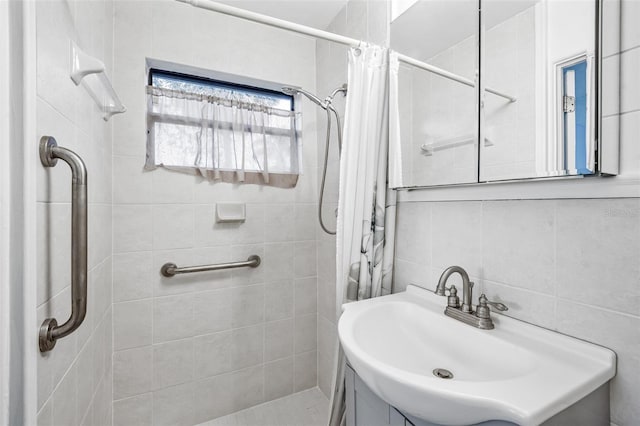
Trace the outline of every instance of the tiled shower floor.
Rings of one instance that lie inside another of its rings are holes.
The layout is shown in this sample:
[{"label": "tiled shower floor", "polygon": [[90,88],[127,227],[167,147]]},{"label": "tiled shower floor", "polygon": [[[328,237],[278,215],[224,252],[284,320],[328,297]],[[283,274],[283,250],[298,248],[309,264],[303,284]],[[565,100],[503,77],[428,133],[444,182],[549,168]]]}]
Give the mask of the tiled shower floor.
[{"label": "tiled shower floor", "polygon": [[322,392],[316,387],[256,406],[222,417],[203,423],[198,426],[327,426],[329,402]]}]

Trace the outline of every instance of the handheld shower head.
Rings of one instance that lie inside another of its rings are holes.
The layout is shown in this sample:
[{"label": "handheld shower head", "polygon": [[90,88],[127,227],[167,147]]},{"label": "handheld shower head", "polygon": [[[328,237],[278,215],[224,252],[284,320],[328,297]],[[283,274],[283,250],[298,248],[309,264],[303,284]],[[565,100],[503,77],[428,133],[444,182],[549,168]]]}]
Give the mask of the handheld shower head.
[{"label": "handheld shower head", "polygon": [[326,109],[326,104],[319,98],[315,95],[301,88],[288,87],[284,87],[281,89],[283,93],[293,96],[299,93],[305,96],[310,100],[318,105],[324,109]]}]

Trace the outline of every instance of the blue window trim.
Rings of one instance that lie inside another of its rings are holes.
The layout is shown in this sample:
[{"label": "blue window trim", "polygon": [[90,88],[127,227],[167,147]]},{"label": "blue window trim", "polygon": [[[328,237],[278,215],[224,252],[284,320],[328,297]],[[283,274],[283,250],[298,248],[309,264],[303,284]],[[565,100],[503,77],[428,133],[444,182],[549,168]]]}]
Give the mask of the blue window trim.
[{"label": "blue window trim", "polygon": [[[563,68],[563,81],[566,81],[567,72],[574,71],[575,81],[575,135],[576,139],[575,144],[575,163],[578,173],[583,174],[590,174],[594,171],[587,169],[587,135],[587,61],[584,60],[580,62]],[[565,144],[567,143],[566,139],[567,131],[565,126]]]},{"label": "blue window trim", "polygon": [[288,101],[290,110],[294,112],[294,97],[278,91],[264,88],[223,81],[171,71],[163,70],[155,68],[150,68],[148,75],[148,85],[153,86],[154,76],[163,77],[212,87],[258,95],[267,96],[278,99]]}]

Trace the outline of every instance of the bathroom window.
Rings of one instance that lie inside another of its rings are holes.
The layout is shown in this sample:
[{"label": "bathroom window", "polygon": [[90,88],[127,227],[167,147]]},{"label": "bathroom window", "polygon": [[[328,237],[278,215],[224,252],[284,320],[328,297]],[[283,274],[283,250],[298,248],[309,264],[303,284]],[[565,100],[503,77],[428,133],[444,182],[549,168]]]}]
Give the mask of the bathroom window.
[{"label": "bathroom window", "polygon": [[211,180],[261,184],[283,187],[292,187],[296,185],[300,169],[301,160],[300,113],[296,111],[294,97],[272,89],[241,84],[151,68],[149,72],[149,84],[147,88],[147,117],[148,129],[146,169],[153,169],[159,166],[178,171],[200,175]]}]

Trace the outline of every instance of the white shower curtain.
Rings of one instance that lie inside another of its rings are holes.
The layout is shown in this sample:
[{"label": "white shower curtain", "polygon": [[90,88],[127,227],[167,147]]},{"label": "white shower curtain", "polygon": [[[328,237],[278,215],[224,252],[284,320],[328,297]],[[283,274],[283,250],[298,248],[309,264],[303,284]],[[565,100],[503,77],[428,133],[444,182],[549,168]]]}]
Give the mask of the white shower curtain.
[{"label": "white shower curtain", "polygon": [[[346,106],[343,148],[340,163],[340,182],[337,227],[337,267],[336,316],[340,314],[343,303],[391,293],[395,212],[395,197],[387,197],[388,119],[388,50],[377,45],[349,49],[348,91]],[[345,356],[339,348],[334,375],[330,422],[330,426],[337,426],[344,423],[344,380]]]}]

